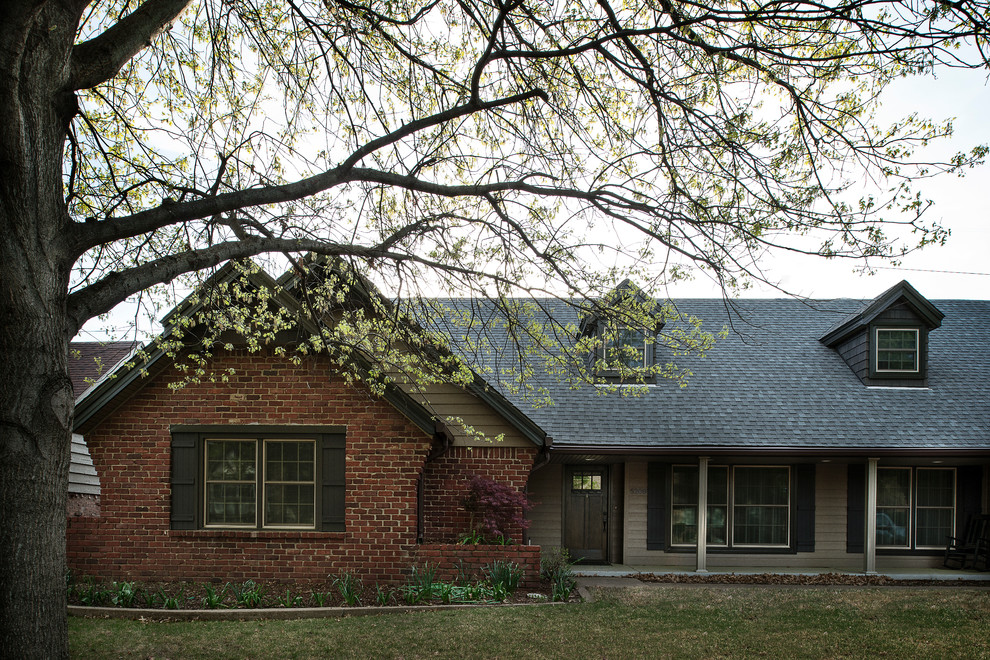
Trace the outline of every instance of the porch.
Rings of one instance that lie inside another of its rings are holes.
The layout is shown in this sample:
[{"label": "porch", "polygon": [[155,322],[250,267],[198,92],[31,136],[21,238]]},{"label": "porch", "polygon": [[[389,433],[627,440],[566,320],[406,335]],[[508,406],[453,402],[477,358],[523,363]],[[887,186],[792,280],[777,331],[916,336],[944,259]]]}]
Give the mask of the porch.
[{"label": "porch", "polygon": [[[634,578],[640,575],[653,574],[716,577],[720,575],[758,575],[770,573],[782,575],[797,575],[812,576],[830,574],[865,576],[863,571],[859,571],[830,568],[770,569],[766,567],[746,566],[728,566],[709,569],[704,573],[682,567],[669,567],[619,564],[582,566],[578,564],[574,566],[574,574],[580,578]],[[990,571],[963,570],[942,568],[912,567],[914,568],[892,568],[880,571],[869,575],[889,577],[893,580],[916,581],[982,581],[990,588]]]}]

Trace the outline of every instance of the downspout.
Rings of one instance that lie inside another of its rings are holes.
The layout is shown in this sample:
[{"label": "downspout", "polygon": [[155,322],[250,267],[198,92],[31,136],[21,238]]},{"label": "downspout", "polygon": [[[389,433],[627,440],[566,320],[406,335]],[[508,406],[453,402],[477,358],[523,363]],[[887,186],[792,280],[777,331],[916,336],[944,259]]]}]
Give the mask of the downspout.
[{"label": "downspout", "polygon": [[[552,444],[553,440],[551,436],[546,436],[542,447],[533,466],[530,471],[530,476],[550,463],[551,457]],[[523,531],[523,543],[527,545],[530,543],[529,528]],[[529,492],[529,480],[527,479],[526,487],[524,491],[528,498]]]},{"label": "downspout", "polygon": [[445,425],[438,423],[430,451],[424,461],[423,467],[417,481],[417,535],[416,540],[417,544],[423,544],[425,535],[425,478],[427,466],[445,454],[453,444],[454,438]]}]

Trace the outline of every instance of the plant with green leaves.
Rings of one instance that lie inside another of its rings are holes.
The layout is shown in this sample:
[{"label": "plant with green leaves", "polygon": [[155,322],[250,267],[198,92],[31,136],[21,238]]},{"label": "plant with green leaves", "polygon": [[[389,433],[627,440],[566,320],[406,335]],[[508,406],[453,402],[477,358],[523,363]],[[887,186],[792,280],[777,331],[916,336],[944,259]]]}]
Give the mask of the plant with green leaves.
[{"label": "plant with green leaves", "polygon": [[524,575],[524,571],[519,565],[514,562],[506,560],[495,560],[482,571],[485,579],[493,588],[497,594],[504,594],[506,597],[512,595],[517,588]]},{"label": "plant with green leaves", "polygon": [[201,600],[203,606],[209,609],[214,609],[226,607],[225,600],[231,586],[229,582],[223,585],[220,589],[216,589],[212,583],[206,583],[203,585],[205,594]]},{"label": "plant with green leaves", "polygon": [[112,582],[110,589],[110,594],[109,599],[111,604],[116,607],[121,607],[128,608],[132,607],[138,598],[140,589],[136,587],[134,582]]},{"label": "plant with green leaves", "polygon": [[238,607],[249,608],[257,608],[262,606],[264,602],[264,587],[255,583],[253,580],[247,580],[239,586],[233,586],[233,590],[235,601]]},{"label": "plant with green leaves", "polygon": [[[515,347],[490,374],[538,401],[547,397],[531,376],[538,371],[581,382],[595,381],[597,369],[572,369],[574,356],[598,353],[622,372],[625,361],[592,336],[561,352],[560,337],[574,338],[577,323],[558,324],[512,301],[517,293],[548,292],[587,312],[626,276],[654,291],[700,272],[730,289],[764,277],[758,262],[766,250],[798,251],[830,258],[885,259],[946,238],[946,229],[923,218],[927,203],[913,183],[939,173],[960,173],[985,158],[984,146],[929,164],[914,149],[951,133],[951,126],[913,115],[882,124],[874,117],[882,89],[904,76],[936,74],[946,65],[984,69],[990,51],[987,0],[951,2],[711,3],[512,0],[508,2],[256,3],[228,0],[220,8],[202,0],[82,0],[72,3],[7,0],[0,8],[0,222],[0,409],[0,484],[0,516],[2,648],[11,655],[67,656],[64,521],[73,400],[67,366],[68,341],[89,321],[136,297],[153,313],[172,302],[170,284],[231,259],[314,252],[360,266],[370,281],[414,301],[424,290],[487,300]],[[312,298],[317,317],[336,304],[336,326],[316,326],[294,355],[321,350],[348,376],[378,392],[397,371],[416,383],[467,382],[471,375],[460,360],[421,361],[391,350],[407,332],[399,314],[363,314],[339,304],[340,288]],[[708,350],[713,335],[688,322],[654,339],[676,352]],[[676,309],[608,313],[614,327],[654,328]],[[674,362],[625,371],[632,380],[688,376]],[[239,324],[253,346],[262,346],[275,331],[262,320]],[[191,378],[210,378],[209,346],[189,357]],[[466,350],[489,350],[482,331],[457,344]]]},{"label": "plant with green leaves", "polygon": [[333,582],[345,603],[349,606],[355,606],[360,604],[360,598],[362,590],[362,582],[354,573],[346,572],[333,581]]},{"label": "plant with green leaves", "polygon": [[326,607],[330,602],[333,595],[329,592],[323,592],[314,590],[311,594],[312,601],[316,607]]}]

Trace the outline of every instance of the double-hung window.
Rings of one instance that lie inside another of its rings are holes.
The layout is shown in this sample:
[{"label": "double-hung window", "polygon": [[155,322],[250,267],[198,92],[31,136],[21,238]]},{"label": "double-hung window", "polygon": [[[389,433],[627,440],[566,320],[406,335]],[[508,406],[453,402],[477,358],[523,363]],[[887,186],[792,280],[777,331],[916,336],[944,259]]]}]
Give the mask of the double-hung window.
[{"label": "double-hung window", "polygon": [[[708,466],[707,546],[737,548],[751,547],[788,547],[790,543],[791,497],[790,468],[786,466]],[[698,466],[674,465],[671,474],[671,545],[696,545],[697,535],[698,489]]]},{"label": "double-hung window", "polygon": [[263,529],[344,531],[345,447],[343,433],[317,430],[293,431],[293,427],[175,427],[172,434],[172,526],[176,529]]},{"label": "double-hung window", "polygon": [[913,374],[918,373],[920,361],[919,338],[919,330],[915,328],[875,328],[875,367],[877,373],[895,373]]},{"label": "double-hung window", "polygon": [[601,346],[598,352],[598,358],[604,361],[606,370],[616,370],[617,366],[627,367],[631,369],[639,369],[650,366],[647,333],[643,330],[623,325],[610,325],[602,329]]},{"label": "double-hung window", "polygon": [[879,467],[877,473],[876,543],[879,548],[921,549],[944,548],[946,537],[953,533],[955,519],[956,477],[955,468]]},{"label": "double-hung window", "polygon": [[314,528],[316,503],[316,439],[274,439],[206,438],[204,444],[205,457],[204,502],[205,527]]}]

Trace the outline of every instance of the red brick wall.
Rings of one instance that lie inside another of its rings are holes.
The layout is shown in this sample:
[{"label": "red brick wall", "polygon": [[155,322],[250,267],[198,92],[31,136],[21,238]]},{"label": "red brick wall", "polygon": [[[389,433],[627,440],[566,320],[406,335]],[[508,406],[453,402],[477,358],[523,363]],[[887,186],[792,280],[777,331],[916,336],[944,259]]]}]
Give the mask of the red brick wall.
[{"label": "red brick wall", "polygon": [[[84,434],[102,484],[101,516],[68,518],[67,549],[69,567],[79,577],[138,580],[318,580],[347,571],[358,574],[366,583],[403,580],[416,544],[416,485],[431,439],[387,403],[332,376],[326,359],[314,357],[297,366],[267,353],[234,352],[216,357],[214,367],[235,369],[228,382],[195,384],[174,391],[167,386],[178,378],[170,372],[163,373]],[[344,532],[170,530],[170,424],[265,425],[304,424],[346,426],[346,515]]]},{"label": "red brick wall", "polygon": [[519,585],[526,589],[534,589],[540,586],[540,564],[541,550],[540,546],[523,545],[472,545],[424,544],[417,547],[416,562],[421,567],[429,566],[439,568],[438,575],[439,579],[453,581],[460,577],[459,572],[464,570],[473,579],[481,578],[483,570],[497,560],[514,562],[523,569],[523,577]]},{"label": "red brick wall", "polygon": [[[437,459],[428,464],[425,473],[424,521],[425,542],[430,543],[445,543],[456,542],[460,536],[470,530],[470,517],[460,504],[466,494],[468,481],[475,473],[524,491],[537,453],[537,448],[514,448],[495,445],[490,447],[453,447]],[[517,543],[523,540],[522,531],[517,529],[509,535]]]}]

